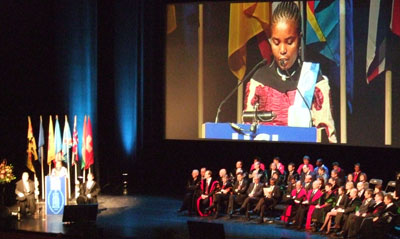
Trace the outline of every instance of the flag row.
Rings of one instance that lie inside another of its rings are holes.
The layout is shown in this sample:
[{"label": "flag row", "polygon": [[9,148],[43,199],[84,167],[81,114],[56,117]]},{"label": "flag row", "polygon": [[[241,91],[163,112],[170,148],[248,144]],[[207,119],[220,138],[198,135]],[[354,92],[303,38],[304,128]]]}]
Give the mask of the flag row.
[{"label": "flag row", "polygon": [[32,172],[36,172],[32,161],[38,160],[42,164],[46,161],[48,165],[57,161],[63,161],[77,167],[80,165],[81,169],[89,169],[94,163],[93,140],[92,126],[91,124],[90,117],[85,115],[83,126],[83,133],[81,139],[81,157],[79,161],[79,143],[77,127],[77,116],[74,117],[74,126],[72,136],[68,121],[68,117],[66,115],[65,117],[63,134],[61,134],[59,119],[57,115],[55,117],[55,123],[53,127],[53,119],[51,115],[49,117],[49,124],[47,142],[47,160],[45,161],[44,148],[45,146],[45,139],[42,116],[40,116],[39,135],[37,146],[34,134],[30,116],[28,116],[28,130],[27,137],[28,141],[27,152],[27,160],[26,165]]}]

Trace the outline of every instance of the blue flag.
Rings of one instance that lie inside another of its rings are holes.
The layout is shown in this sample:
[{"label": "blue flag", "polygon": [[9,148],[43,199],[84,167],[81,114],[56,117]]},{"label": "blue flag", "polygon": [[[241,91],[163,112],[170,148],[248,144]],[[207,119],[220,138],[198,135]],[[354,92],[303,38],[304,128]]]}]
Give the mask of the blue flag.
[{"label": "blue flag", "polygon": [[39,158],[39,162],[42,163],[44,158],[43,159],[44,155],[42,153],[43,149],[42,151],[41,147],[44,147],[44,133],[42,120],[42,116],[40,116],[40,122],[39,137],[38,141],[39,155],[38,154]]},{"label": "blue flag", "polygon": [[56,116],[55,129],[55,146],[56,160],[62,160],[62,147],[61,134],[60,127],[59,123],[58,116]]},{"label": "blue flag", "polygon": [[[340,33],[339,10],[339,0],[315,0],[315,1],[306,1],[307,16],[306,31],[306,45],[310,45],[319,53],[332,61],[331,81],[338,87],[340,87]],[[345,18],[346,24],[346,88],[349,110],[350,114],[352,111],[353,88],[354,76],[354,59],[353,50],[354,46],[353,21],[353,0],[346,0],[345,3],[346,14]]]}]

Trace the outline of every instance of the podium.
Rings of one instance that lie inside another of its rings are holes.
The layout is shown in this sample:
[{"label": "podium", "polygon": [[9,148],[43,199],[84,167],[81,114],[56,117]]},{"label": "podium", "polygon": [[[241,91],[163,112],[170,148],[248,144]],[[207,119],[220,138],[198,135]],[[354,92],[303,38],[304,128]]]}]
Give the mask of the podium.
[{"label": "podium", "polygon": [[202,134],[203,138],[210,139],[219,139],[242,140],[254,140],[284,142],[321,142],[321,131],[314,127],[309,128],[301,127],[278,126],[258,125],[254,133],[250,132],[251,124],[236,124],[241,129],[239,130],[233,128],[230,123],[204,123],[203,125]]},{"label": "podium", "polygon": [[64,207],[67,203],[67,182],[66,177],[46,176],[45,179],[46,194],[45,198],[46,212],[47,215],[62,215],[64,211]]}]

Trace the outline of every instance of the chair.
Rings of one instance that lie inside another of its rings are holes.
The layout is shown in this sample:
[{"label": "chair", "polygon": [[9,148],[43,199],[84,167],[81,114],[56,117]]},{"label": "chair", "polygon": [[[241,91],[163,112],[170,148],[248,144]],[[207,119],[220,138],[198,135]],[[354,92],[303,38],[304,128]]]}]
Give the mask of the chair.
[{"label": "chair", "polygon": [[383,184],[383,180],[381,179],[370,179],[369,184],[376,185],[382,185]]},{"label": "chair", "polygon": [[385,189],[385,192],[388,192],[388,189],[391,188],[395,188],[396,186],[396,181],[389,181]]}]

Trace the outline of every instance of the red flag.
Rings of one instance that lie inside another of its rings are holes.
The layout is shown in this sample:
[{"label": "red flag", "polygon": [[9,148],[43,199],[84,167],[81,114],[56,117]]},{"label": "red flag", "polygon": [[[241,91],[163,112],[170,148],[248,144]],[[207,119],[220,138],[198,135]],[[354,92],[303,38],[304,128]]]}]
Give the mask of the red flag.
[{"label": "red flag", "polygon": [[86,160],[86,149],[85,140],[86,134],[87,122],[86,124],[87,120],[86,116],[85,114],[84,121],[83,129],[82,140],[82,148],[81,152],[82,156],[81,165],[81,169],[84,169],[85,168]]},{"label": "red flag", "polygon": [[393,33],[399,35],[400,37],[400,0],[393,0],[392,5],[392,9],[391,24],[391,28]]},{"label": "red flag", "polygon": [[78,140],[77,123],[77,116],[75,116],[74,119],[73,137],[72,154],[72,165],[73,165],[77,164],[79,159],[78,150],[78,145],[79,141]]},{"label": "red flag", "polygon": [[85,169],[89,169],[89,168],[94,162],[93,142],[92,132],[92,128],[90,118],[88,115],[88,119],[85,132],[85,162]]}]

